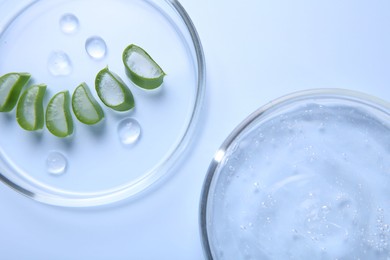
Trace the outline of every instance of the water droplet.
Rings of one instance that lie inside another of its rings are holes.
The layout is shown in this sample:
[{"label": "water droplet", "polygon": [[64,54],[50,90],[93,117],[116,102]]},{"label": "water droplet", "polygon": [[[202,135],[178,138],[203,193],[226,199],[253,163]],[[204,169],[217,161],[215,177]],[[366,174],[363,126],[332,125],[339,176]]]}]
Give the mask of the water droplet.
[{"label": "water droplet", "polygon": [[71,61],[69,57],[65,52],[59,50],[57,51],[53,51],[50,55],[48,61],[48,68],[51,74],[55,76],[64,76],[69,75],[72,71],[72,66]]},{"label": "water droplet", "polygon": [[85,47],[86,51],[91,58],[96,59],[101,59],[105,57],[107,51],[107,47],[105,42],[101,37],[97,36],[92,36],[94,37],[91,37],[86,40]]},{"label": "water droplet", "polygon": [[59,21],[60,26],[60,30],[61,29],[63,33],[70,34],[76,33],[79,27],[79,22],[78,18],[74,15],[69,13],[66,14],[64,14],[60,19],[60,23]]},{"label": "water droplet", "polygon": [[129,145],[133,144],[139,139],[141,132],[141,127],[139,123],[134,119],[130,118],[126,118],[119,123],[118,128],[118,134],[121,142],[125,145]]},{"label": "water droplet", "polygon": [[63,174],[66,170],[67,165],[67,161],[64,155],[59,152],[51,152],[48,156],[46,162],[47,171],[52,174],[54,175],[58,175]]}]

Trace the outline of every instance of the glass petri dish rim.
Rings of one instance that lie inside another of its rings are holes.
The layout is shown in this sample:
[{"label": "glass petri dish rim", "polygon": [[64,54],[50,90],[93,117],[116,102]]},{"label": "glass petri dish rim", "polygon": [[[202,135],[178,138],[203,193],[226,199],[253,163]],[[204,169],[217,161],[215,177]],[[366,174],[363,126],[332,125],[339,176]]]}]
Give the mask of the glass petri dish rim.
[{"label": "glass petri dish rim", "polygon": [[257,109],[246,118],[235,128],[233,130],[224,141],[215,154],[208,168],[201,192],[199,208],[199,224],[201,236],[201,240],[204,254],[207,259],[214,259],[211,248],[209,238],[207,224],[207,213],[208,201],[212,193],[210,193],[210,189],[212,189],[213,181],[219,167],[223,161],[226,152],[232,144],[249,125],[254,121],[265,114],[285,104],[303,100],[328,97],[343,100],[347,100],[352,101],[379,109],[390,114],[390,103],[374,96],[357,91],[347,89],[335,88],[320,88],[316,89],[312,89],[299,91],[288,94],[274,100]]},{"label": "glass petri dish rim", "polygon": [[[180,158],[190,144],[193,135],[197,126],[202,108],[206,84],[206,70],[205,59],[202,45],[197,31],[190,17],[187,12],[178,0],[143,0],[154,5],[154,2],[161,2],[173,11],[184,27],[189,38],[186,42],[194,54],[192,56],[196,72],[195,77],[196,84],[193,110],[189,117],[189,121],[187,128],[176,146],[171,150],[162,163],[157,165],[144,175],[137,179],[131,182],[110,190],[102,192],[88,193],[73,193],[66,197],[52,193],[33,190],[20,183],[27,181],[20,178],[10,178],[0,171],[0,181],[23,195],[40,202],[56,206],[73,207],[85,207],[98,206],[116,202],[126,199],[135,197],[159,181],[164,177]],[[35,0],[23,6],[18,6],[18,14],[6,17],[9,24],[19,13],[21,13],[39,0]]]}]

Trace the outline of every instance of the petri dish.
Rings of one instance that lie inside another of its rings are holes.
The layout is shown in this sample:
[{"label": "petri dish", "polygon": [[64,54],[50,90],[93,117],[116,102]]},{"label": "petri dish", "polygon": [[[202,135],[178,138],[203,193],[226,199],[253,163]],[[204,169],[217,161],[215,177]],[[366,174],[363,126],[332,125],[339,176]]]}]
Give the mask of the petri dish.
[{"label": "petri dish", "polygon": [[389,207],[390,193],[388,188],[390,184],[390,104],[374,97],[348,90],[332,89],[315,89],[288,95],[271,102],[253,113],[236,128],[217,151],[210,165],[203,189],[200,210],[200,221],[205,255],[210,259],[388,259],[390,255],[390,212]]},{"label": "petri dish", "polygon": [[[5,1],[0,2],[0,75],[10,72],[29,72],[32,76],[30,83],[46,83],[47,87],[44,105],[59,91],[69,90],[71,94],[80,83],[85,82],[104,111],[105,119],[97,125],[90,126],[80,123],[73,114],[74,132],[70,138],[57,138],[45,128],[39,132],[24,131],[17,124],[14,110],[8,113],[0,113],[0,180],[25,195],[41,202],[60,206],[81,207],[101,205],[118,201],[135,196],[166,176],[177,162],[183,158],[194,134],[201,108],[205,84],[205,67],[202,47],[198,35],[190,18],[179,2],[175,0],[62,0],[58,1],[40,0],[20,0],[11,2]],[[121,54],[129,44],[135,44],[143,48],[162,67],[166,74],[163,85],[154,90],[144,90],[133,84],[126,75]],[[135,108],[127,112],[116,112],[105,106],[97,96],[94,83],[96,74],[106,66],[120,77],[132,92],[135,100]]]}]

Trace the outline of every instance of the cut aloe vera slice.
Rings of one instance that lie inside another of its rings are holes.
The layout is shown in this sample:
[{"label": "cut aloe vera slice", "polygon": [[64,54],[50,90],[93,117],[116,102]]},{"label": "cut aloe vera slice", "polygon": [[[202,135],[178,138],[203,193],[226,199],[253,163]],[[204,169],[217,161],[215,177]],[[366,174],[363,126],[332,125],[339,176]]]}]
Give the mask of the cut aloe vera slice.
[{"label": "cut aloe vera slice", "polygon": [[92,125],[97,123],[104,118],[104,113],[101,107],[91,93],[89,88],[86,83],[81,83],[75,90],[72,96],[72,105],[73,111],[77,119],[81,122],[85,124]]},{"label": "cut aloe vera slice", "polygon": [[49,102],[46,111],[46,126],[49,131],[54,135],[58,137],[67,137],[73,133],[73,120],[70,111],[70,96],[69,91],[62,91],[53,96]]},{"label": "cut aloe vera slice", "polygon": [[95,81],[95,86],[97,93],[99,97],[105,105],[115,110],[120,111],[126,111],[131,109],[135,106],[134,98],[130,90],[122,80],[119,76],[112,72],[106,67],[97,74]]},{"label": "cut aloe vera slice", "polygon": [[155,62],[147,52],[137,45],[131,44],[124,51],[122,57],[126,72],[131,81],[135,84],[142,88],[147,89],[154,89],[160,86],[163,82],[164,76],[166,75],[159,65]]},{"label": "cut aloe vera slice", "polygon": [[41,84],[39,85],[34,85],[26,89],[21,95],[17,105],[16,112],[16,117],[17,121],[22,128],[29,131],[34,131],[43,128],[44,122],[44,115],[43,100],[46,90],[46,85]]},{"label": "cut aloe vera slice", "polygon": [[27,73],[9,73],[0,77],[0,112],[8,112],[12,110],[15,106],[19,98],[22,89],[27,83],[31,77],[31,75]]}]

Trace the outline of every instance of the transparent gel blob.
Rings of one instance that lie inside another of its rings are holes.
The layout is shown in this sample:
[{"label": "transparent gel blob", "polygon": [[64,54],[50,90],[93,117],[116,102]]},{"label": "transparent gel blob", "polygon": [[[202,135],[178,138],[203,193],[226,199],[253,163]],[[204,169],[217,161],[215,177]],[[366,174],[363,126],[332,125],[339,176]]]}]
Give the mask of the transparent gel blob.
[{"label": "transparent gel blob", "polygon": [[77,32],[79,28],[79,21],[77,17],[73,14],[67,13],[68,14],[64,14],[60,19],[60,21],[59,23],[61,31],[66,34],[73,34]]},{"label": "transparent gel blob", "polygon": [[97,36],[93,36],[93,37],[88,38],[85,43],[85,49],[88,55],[92,58],[98,60],[102,59],[106,56],[107,50],[107,46],[105,42],[101,37]]},{"label": "transparent gel blob", "polygon": [[137,142],[140,137],[141,133],[141,127],[137,120],[136,120],[132,118],[126,118],[119,123],[118,128],[118,132],[119,138],[122,144],[127,145],[131,145]]},{"label": "transparent gel blob", "polygon": [[46,160],[46,166],[48,173],[55,175],[60,175],[66,172],[67,164],[67,160],[65,156],[62,153],[58,152],[50,152]]},{"label": "transparent gel blob", "polygon": [[72,70],[72,63],[69,57],[65,52],[60,50],[56,50],[56,51],[51,52],[48,59],[48,69],[50,73],[54,76],[65,76],[71,74]]}]

